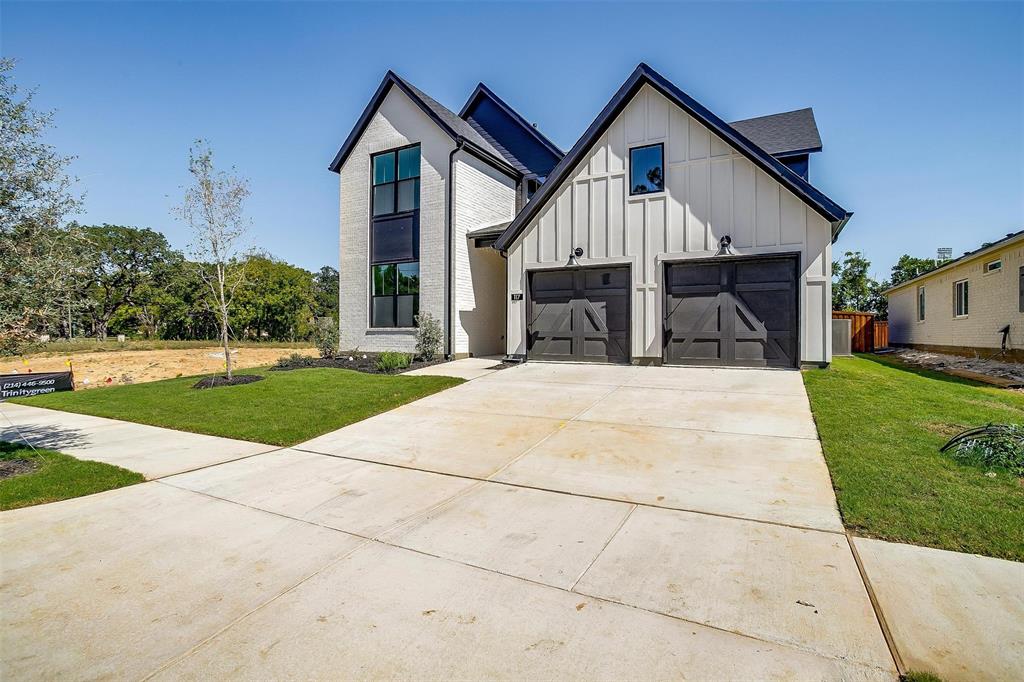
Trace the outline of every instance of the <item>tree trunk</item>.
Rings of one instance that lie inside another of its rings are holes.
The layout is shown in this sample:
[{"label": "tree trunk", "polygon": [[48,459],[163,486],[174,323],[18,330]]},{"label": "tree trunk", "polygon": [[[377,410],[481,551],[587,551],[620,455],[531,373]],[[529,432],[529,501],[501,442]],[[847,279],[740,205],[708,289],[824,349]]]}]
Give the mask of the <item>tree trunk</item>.
[{"label": "tree trunk", "polygon": [[228,328],[228,313],[226,297],[225,298],[224,281],[225,275],[223,269],[220,269],[219,277],[221,318],[221,337],[225,358],[226,377],[230,380],[232,377],[232,362],[229,351]]}]

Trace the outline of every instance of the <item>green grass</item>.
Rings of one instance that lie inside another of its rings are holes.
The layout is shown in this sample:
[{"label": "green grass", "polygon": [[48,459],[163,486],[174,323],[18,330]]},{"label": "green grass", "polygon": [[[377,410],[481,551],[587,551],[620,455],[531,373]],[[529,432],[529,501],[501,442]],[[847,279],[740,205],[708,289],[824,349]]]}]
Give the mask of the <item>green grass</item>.
[{"label": "green grass", "polygon": [[942,678],[928,672],[916,671],[909,671],[901,677],[902,682],[943,682]]},{"label": "green grass", "polygon": [[187,431],[284,446],[295,444],[461,383],[461,379],[436,376],[401,376],[375,375],[340,369],[322,368],[276,371],[261,368],[245,370],[236,374],[262,374],[264,380],[249,384],[198,390],[191,388],[199,376],[84,391],[56,393],[13,401],[30,405],[118,419]]},{"label": "green grass", "polygon": [[834,359],[831,369],[804,371],[804,379],[844,522],[855,533],[889,540],[1024,561],[1024,484],[1005,470],[991,478],[984,475],[990,469],[959,464],[937,450],[953,435],[968,427],[993,422],[1024,423],[1024,395],[990,387],[940,373],[906,367],[881,355]]},{"label": "green grass", "polygon": [[38,468],[34,471],[0,481],[0,511],[79,497],[144,481],[142,474],[104,463],[77,459],[68,455],[49,450],[34,450],[24,445],[0,441],[0,460],[26,459],[38,462]]}]

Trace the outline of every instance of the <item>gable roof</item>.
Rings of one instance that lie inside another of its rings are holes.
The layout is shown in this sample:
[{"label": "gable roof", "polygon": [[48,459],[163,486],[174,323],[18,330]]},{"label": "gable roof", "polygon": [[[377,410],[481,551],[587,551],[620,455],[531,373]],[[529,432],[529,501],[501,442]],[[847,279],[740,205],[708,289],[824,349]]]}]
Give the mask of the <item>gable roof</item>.
[{"label": "gable roof", "polygon": [[454,113],[420,90],[389,70],[385,76],[330,165],[329,170],[338,173],[360,137],[392,87],[397,87],[411,100],[439,127],[455,141],[464,144],[467,149],[499,169],[514,176],[518,176],[522,173],[507,162],[502,154],[472,126]]},{"label": "gable roof", "polygon": [[561,149],[484,84],[481,81],[459,112],[459,116],[471,125],[500,152],[514,166],[525,174],[546,175],[565,154]]},{"label": "gable roof", "polygon": [[783,156],[819,152],[823,147],[811,107],[798,110],[736,121],[728,124],[734,129],[773,156]]},{"label": "gable roof", "polygon": [[758,146],[647,65],[641,62],[623,84],[573,147],[558,164],[531,200],[520,212],[493,247],[503,252],[516,240],[575,167],[579,164],[590,147],[611,124],[642,86],[649,85],[718,135],[762,170],[792,192],[831,223],[833,242],[852,215],[823,193]]},{"label": "gable roof", "polygon": [[900,289],[937,274],[972,259],[979,257],[1006,247],[1017,241],[1024,241],[1024,230],[1011,233],[996,241],[972,251],[967,252],[955,259],[943,262],[938,266],[911,279],[894,286],[882,292],[885,296],[896,290]]}]

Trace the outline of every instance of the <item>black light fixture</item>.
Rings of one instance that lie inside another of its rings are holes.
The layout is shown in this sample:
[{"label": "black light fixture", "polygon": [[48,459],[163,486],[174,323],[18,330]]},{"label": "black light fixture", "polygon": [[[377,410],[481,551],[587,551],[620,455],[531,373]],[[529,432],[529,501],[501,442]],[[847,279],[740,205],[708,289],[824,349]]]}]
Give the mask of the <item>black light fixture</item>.
[{"label": "black light fixture", "polygon": [[731,247],[731,237],[728,235],[724,235],[719,241],[719,248],[715,256],[735,255]]},{"label": "black light fixture", "polygon": [[566,265],[566,267],[576,267],[581,266],[577,259],[578,257],[582,257],[584,253],[583,249],[581,247],[577,247],[570,252],[570,256]]}]

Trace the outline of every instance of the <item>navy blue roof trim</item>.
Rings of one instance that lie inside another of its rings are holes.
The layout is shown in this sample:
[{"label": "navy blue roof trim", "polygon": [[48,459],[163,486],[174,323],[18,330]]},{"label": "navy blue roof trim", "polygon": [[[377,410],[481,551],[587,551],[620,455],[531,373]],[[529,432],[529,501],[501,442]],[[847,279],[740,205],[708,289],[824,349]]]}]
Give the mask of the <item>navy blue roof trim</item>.
[{"label": "navy blue roof trim", "polygon": [[611,124],[642,86],[650,85],[728,142],[758,167],[785,186],[831,223],[833,242],[852,215],[790,169],[735,130],[724,121],[644,63],[640,63],[623,84],[573,147],[552,171],[547,180],[493,246],[503,252],[514,242],[583,157],[590,147]]},{"label": "navy blue roof trim", "polygon": [[511,165],[469,124],[397,75],[390,69],[386,74],[328,168],[334,172],[338,172],[379,107],[392,87],[397,87],[412,101],[440,128],[455,141],[461,144],[470,152],[504,172],[517,178],[523,174]]},{"label": "navy blue roof trim", "polygon": [[566,153],[562,150],[514,109],[498,96],[481,81],[459,112],[459,117],[465,119],[471,108],[478,98],[485,96],[492,100],[496,105],[504,111],[553,154],[560,158]]}]

